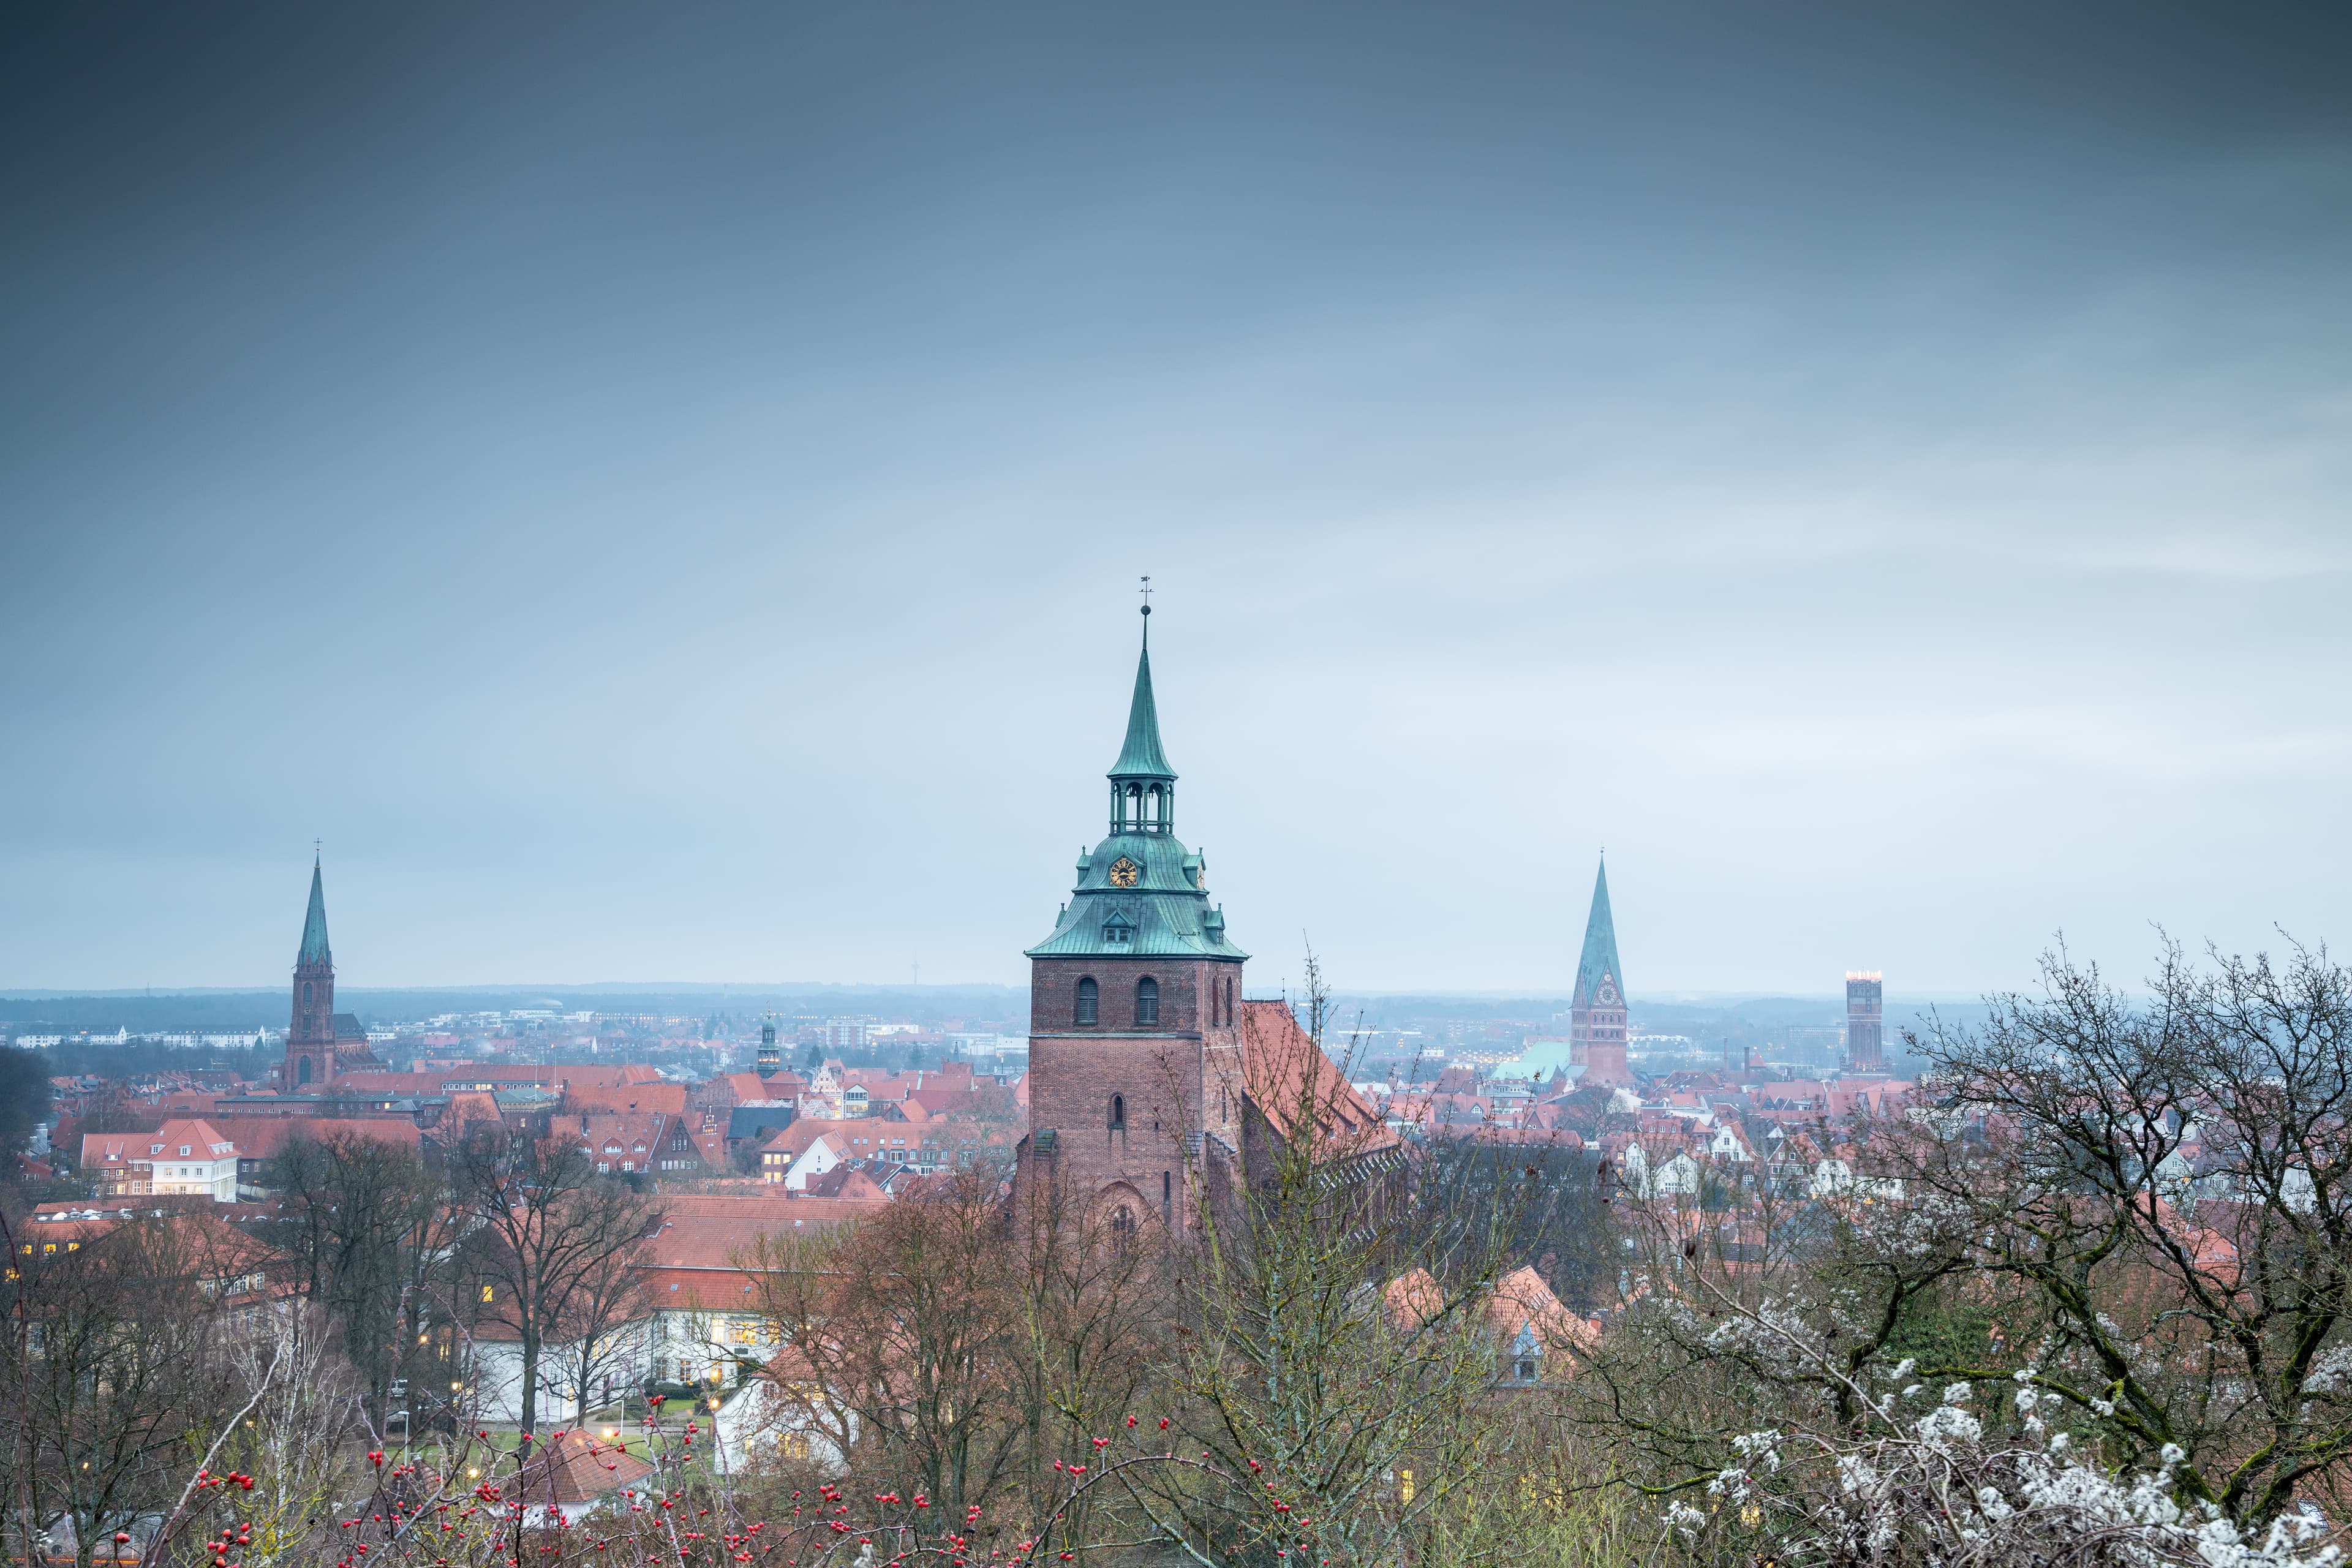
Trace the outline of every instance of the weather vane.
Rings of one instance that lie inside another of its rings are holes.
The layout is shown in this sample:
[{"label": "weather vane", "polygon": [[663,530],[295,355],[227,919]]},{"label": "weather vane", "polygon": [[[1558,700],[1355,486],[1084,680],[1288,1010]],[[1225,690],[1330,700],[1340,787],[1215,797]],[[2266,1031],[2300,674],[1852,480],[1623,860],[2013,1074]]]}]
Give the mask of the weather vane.
[{"label": "weather vane", "polygon": [[1147,616],[1151,613],[1150,601],[1151,593],[1150,574],[1145,574],[1140,577],[1141,585],[1139,592],[1143,600],[1141,613]]}]

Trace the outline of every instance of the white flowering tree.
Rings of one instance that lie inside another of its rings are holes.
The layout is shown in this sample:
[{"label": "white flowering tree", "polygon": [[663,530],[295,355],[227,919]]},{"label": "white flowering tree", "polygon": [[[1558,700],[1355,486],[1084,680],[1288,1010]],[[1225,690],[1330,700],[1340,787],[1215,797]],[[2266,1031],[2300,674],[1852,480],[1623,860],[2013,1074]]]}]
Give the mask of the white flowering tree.
[{"label": "white flowering tree", "polygon": [[1912,1038],[1937,1067],[1907,1116],[1858,1137],[1850,1189],[1790,1194],[1758,1188],[1718,1208],[1627,1196],[1634,1237],[1622,1322],[1580,1389],[1580,1410],[1615,1441],[1623,1476],[1675,1509],[1675,1529],[1721,1543],[1743,1529],[1762,1532],[1748,1547],[1831,1562],[1920,1555],[1938,1561],[2319,1561],[2309,1530],[2344,1520],[2352,1460],[2352,1195],[2344,1152],[2352,1140],[2352,979],[2315,953],[2190,966],[2175,950],[2141,998],[2126,998],[2054,956],[2040,998],[1996,998],[1986,1025]]}]

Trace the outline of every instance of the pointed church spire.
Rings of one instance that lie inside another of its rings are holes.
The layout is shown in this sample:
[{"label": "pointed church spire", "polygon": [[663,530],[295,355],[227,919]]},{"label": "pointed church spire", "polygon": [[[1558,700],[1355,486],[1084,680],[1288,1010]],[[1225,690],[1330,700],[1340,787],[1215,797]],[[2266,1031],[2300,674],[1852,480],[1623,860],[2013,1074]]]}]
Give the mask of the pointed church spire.
[{"label": "pointed church spire", "polygon": [[1108,776],[1115,780],[1128,778],[1171,780],[1176,776],[1165,755],[1160,740],[1149,661],[1148,633],[1150,608],[1148,602],[1143,607],[1145,635],[1131,703],[1129,719],[1123,748]]},{"label": "pointed church spire", "polygon": [[1575,984],[1573,1006],[1589,1006],[1604,973],[1613,977],[1619,998],[1625,994],[1625,978],[1619,960],[1607,885],[1604,858],[1598,873]]},{"label": "pointed church spire", "polygon": [[327,931],[320,864],[314,857],[314,870],[298,964],[328,963],[331,962]]}]

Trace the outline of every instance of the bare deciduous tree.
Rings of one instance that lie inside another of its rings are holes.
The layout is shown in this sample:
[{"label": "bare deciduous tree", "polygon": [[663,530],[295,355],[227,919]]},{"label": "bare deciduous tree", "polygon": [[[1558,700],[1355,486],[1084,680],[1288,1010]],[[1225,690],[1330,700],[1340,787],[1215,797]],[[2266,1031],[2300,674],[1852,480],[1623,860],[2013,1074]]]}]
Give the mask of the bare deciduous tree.
[{"label": "bare deciduous tree", "polygon": [[551,1341],[600,1337],[618,1328],[632,1304],[626,1292],[604,1289],[609,1275],[627,1272],[660,1218],[659,1207],[626,1184],[598,1173],[584,1150],[573,1139],[468,1137],[452,1155],[452,1184],[472,1231],[465,1237],[464,1273],[484,1292],[479,1321],[495,1323],[518,1338],[520,1363],[520,1426],[526,1436],[536,1431],[539,1387]]}]

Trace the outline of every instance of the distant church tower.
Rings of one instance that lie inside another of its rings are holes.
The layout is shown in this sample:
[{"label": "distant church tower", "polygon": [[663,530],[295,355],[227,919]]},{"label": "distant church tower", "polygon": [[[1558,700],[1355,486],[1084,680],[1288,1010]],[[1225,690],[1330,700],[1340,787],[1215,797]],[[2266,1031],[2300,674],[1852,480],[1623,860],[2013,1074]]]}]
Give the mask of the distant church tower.
[{"label": "distant church tower", "polygon": [[297,959],[292,987],[292,1020],[288,1037],[283,1086],[291,1092],[315,1092],[332,1081],[335,1068],[334,973],[327,931],[320,866],[316,858],[302,939]]},{"label": "distant church tower", "polygon": [[1189,852],[1171,832],[1175,774],[1161,746],[1149,660],[1147,618],[1124,744],[1109,773],[1109,835],[1077,860],[1075,888],[1051,934],[1031,949],[1030,1127],[1024,1164],[1066,1181],[1096,1222],[1116,1232],[1154,1215],[1173,1229],[1185,1226],[1193,1209],[1187,1173],[1240,1150],[1244,1097],[1241,982],[1246,953],[1227,940],[1223,911],[1209,902],[1203,857]]},{"label": "distant church tower", "polygon": [[1849,972],[1846,975],[1847,1024],[1846,1032],[1846,1069],[1857,1073],[1874,1073],[1884,1071],[1883,1034],[1883,979],[1880,972]]},{"label": "distant church tower", "polygon": [[1571,1060],[1583,1063],[1587,1069],[1579,1081],[1583,1086],[1632,1087],[1633,1081],[1627,1061],[1627,1016],[1624,984],[1607,889],[1604,860],[1598,874],[1576,979],[1570,1015]]},{"label": "distant church tower", "polygon": [[291,1019],[280,1076],[281,1089],[289,1093],[320,1093],[331,1085],[341,1072],[380,1068],[356,1016],[334,1010],[334,969],[328,938],[320,865],[315,859],[303,933],[292,981]]}]

